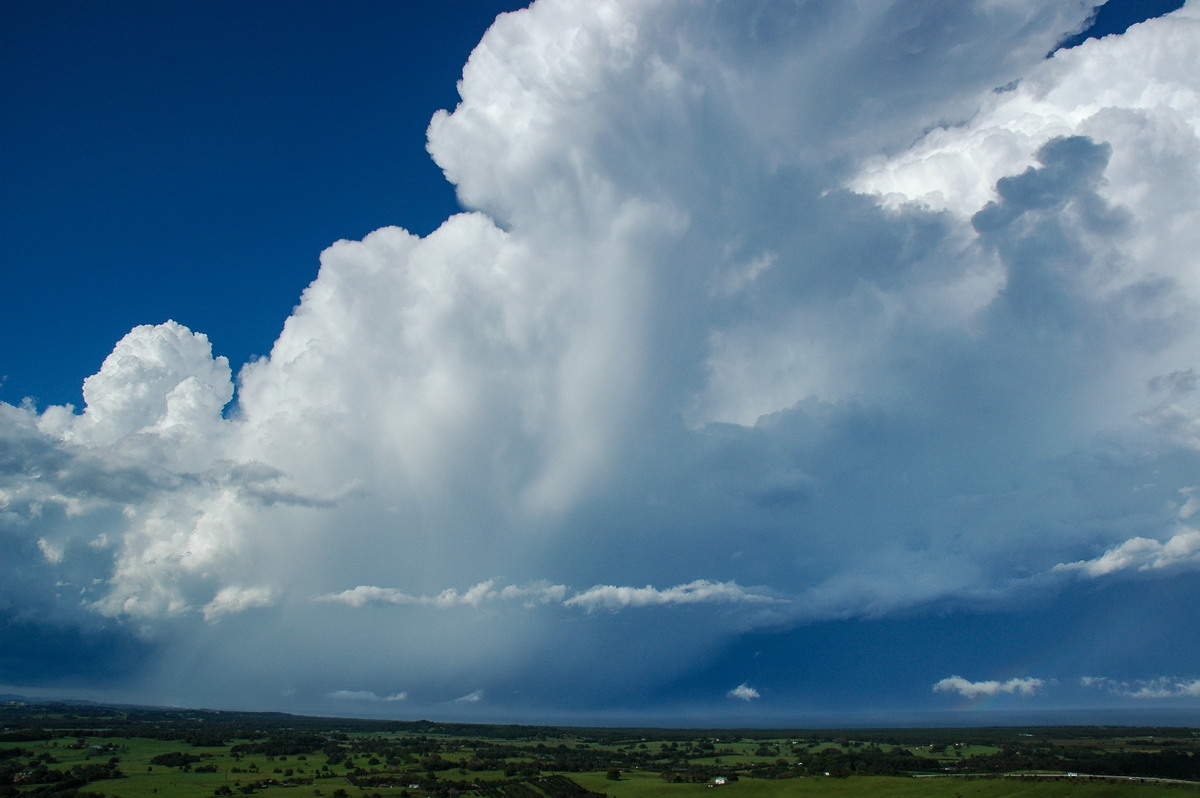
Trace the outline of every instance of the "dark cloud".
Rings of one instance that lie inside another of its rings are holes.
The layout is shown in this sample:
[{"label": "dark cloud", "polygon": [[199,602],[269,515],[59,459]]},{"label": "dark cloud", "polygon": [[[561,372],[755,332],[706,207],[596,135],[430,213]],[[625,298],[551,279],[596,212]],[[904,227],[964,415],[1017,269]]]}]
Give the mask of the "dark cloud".
[{"label": "dark cloud", "polygon": [[36,620],[22,619],[23,611],[0,608],[0,684],[47,688],[73,688],[84,690],[120,687],[138,681],[154,660],[155,646],[112,623],[101,625],[89,623],[87,628]]}]

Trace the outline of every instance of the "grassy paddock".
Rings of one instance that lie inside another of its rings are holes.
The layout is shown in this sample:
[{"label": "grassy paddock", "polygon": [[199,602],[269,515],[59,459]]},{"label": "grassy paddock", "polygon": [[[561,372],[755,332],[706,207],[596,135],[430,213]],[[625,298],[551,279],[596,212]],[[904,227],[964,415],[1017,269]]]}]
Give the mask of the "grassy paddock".
[{"label": "grassy paddock", "polygon": [[[1200,786],[1145,783],[1085,778],[975,778],[953,777],[904,778],[861,776],[839,778],[819,776],[781,780],[747,778],[714,787],[701,783],[668,784],[657,772],[623,771],[619,780],[610,780],[604,772],[565,774],[586,789],[615,798],[846,798],[877,796],[891,798],[1144,798],[1200,795]],[[120,754],[127,779],[93,782],[86,789],[115,798],[208,798],[223,784],[233,788],[278,775],[272,771],[283,766],[305,765],[308,775],[316,776],[326,757],[310,754],[306,760],[245,756],[239,761],[226,753],[203,761],[218,764],[217,773],[197,773],[147,764],[152,756],[180,750],[193,754],[224,751],[228,749],[194,749],[168,742],[133,738],[101,741],[129,747]],[[361,788],[350,785],[339,768],[333,768],[334,775],[315,779],[312,785],[266,787],[253,793],[264,798],[294,798],[316,796],[328,798],[341,788],[352,798],[378,795],[390,798],[408,791],[413,798],[422,798],[422,791],[402,788]],[[87,759],[87,751],[45,746],[63,765]],[[234,766],[247,771],[256,766],[257,772],[233,773]],[[492,777],[500,774],[477,774]]]},{"label": "grassy paddock", "polygon": [[[192,710],[136,710],[84,707],[56,714],[38,705],[11,703],[0,705],[0,792],[12,798],[52,793],[87,781],[84,791],[116,798],[190,798],[250,794],[275,798],[582,798],[833,798],[844,796],[935,798],[1161,796],[1200,796],[1200,729],[1160,727],[1091,727],[792,731],[565,729],[308,718],[267,713],[220,713]],[[1196,780],[1181,785],[1083,777],[955,776],[960,772],[1009,774],[1068,771],[1155,774]],[[173,753],[174,767],[154,758]],[[117,766],[124,777],[106,780]]]},{"label": "grassy paddock", "polygon": [[573,774],[574,780],[590,790],[605,793],[613,798],[787,798],[855,798],[859,796],[877,796],[891,798],[1155,798],[1183,798],[1190,795],[1200,795],[1200,787],[1185,785],[1153,784],[1074,778],[1048,779],[939,777],[926,778],[855,777],[843,778],[812,777],[779,781],[748,778],[717,787],[700,784],[668,784],[655,774],[634,773],[625,775],[617,782],[607,780],[603,774]]}]

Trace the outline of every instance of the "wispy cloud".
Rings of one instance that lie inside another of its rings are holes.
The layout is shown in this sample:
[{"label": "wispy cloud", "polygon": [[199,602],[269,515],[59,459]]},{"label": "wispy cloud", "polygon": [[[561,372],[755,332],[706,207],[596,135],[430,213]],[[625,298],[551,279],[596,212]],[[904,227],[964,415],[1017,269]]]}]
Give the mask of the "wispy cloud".
[{"label": "wispy cloud", "polygon": [[640,587],[597,586],[569,596],[569,589],[562,585],[505,586],[497,589],[495,580],[486,580],[462,592],[449,588],[434,595],[410,595],[397,589],[363,585],[337,593],[318,596],[316,601],[338,603],[353,607],[373,605],[395,605],[424,606],[442,609],[465,606],[476,607],[494,601],[519,601],[530,605],[551,603],[588,610],[707,603],[773,603],[779,599],[749,591],[733,582],[716,582],[701,580],[661,590],[650,586]]},{"label": "wispy cloud", "polygon": [[562,603],[566,606],[581,607],[588,610],[687,604],[712,603],[771,603],[778,600],[763,594],[751,592],[732,581],[716,582],[705,580],[698,580],[685,584],[660,590],[648,585],[640,588],[606,585],[596,586],[573,596]]},{"label": "wispy cloud", "polygon": [[453,700],[453,703],[466,704],[471,704],[478,703],[484,700],[485,691],[482,689],[478,689],[470,693],[459,697]]},{"label": "wispy cloud", "polygon": [[412,595],[394,588],[362,585],[336,593],[317,596],[316,601],[339,603],[354,607],[373,605],[396,605],[423,606],[445,609],[464,606],[477,607],[490,602],[501,601],[518,601],[529,603],[561,602],[567,588],[560,585],[507,586],[497,589],[494,580],[485,580],[461,592],[450,587],[434,595]]},{"label": "wispy cloud", "polygon": [[990,680],[972,682],[960,676],[955,675],[943,679],[934,684],[932,688],[934,692],[954,692],[966,698],[988,697],[1003,694],[1017,694],[1023,696],[1032,696],[1041,690],[1046,684],[1043,680],[1036,678],[1013,678],[1003,682]]},{"label": "wispy cloud", "polygon": [[1081,686],[1103,690],[1112,694],[1134,699],[1160,699],[1186,697],[1191,698],[1200,698],[1200,679],[1182,679],[1175,677],[1162,677],[1146,680],[1118,680],[1105,677],[1089,677],[1081,678]]},{"label": "wispy cloud", "polygon": [[405,701],[408,697],[407,692],[399,692],[386,695],[380,695],[371,691],[357,690],[338,690],[325,694],[329,698],[340,701],[376,703],[393,703]]}]

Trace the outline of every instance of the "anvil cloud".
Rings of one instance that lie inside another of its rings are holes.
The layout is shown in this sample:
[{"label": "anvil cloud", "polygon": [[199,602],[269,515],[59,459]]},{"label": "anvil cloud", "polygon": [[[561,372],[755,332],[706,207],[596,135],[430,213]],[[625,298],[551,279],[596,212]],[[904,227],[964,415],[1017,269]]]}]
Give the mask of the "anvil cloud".
[{"label": "anvil cloud", "polygon": [[[41,678],[14,666],[2,680],[27,690],[72,683],[148,700],[341,712],[356,702],[374,711],[501,717],[595,712],[629,702],[767,705],[787,696],[784,660],[767,672],[731,656],[744,642],[832,625],[951,614],[968,627],[999,613],[1095,600],[1096,580],[1142,580],[1129,589],[1195,590],[1195,496],[1200,475],[1200,7],[1196,3],[1112,37],[1045,55],[1085,25],[1093,4],[1058,0],[845,2],[542,0],[496,21],[464,66],[459,107],[432,116],[427,147],[466,208],[423,239],[395,226],[330,246],[269,354],[234,373],[204,335],[171,321],[134,328],[84,384],[84,408],[0,405],[0,539],[5,555],[0,607],[11,624],[124,642],[136,664],[124,676]],[[1030,654],[980,640],[972,653],[934,670],[972,673],[938,682],[935,691],[1040,698],[1085,676],[985,666]],[[1198,677],[1168,652],[1128,678]],[[914,674],[905,694],[947,703]],[[1100,645],[1088,672],[1114,673]]]}]

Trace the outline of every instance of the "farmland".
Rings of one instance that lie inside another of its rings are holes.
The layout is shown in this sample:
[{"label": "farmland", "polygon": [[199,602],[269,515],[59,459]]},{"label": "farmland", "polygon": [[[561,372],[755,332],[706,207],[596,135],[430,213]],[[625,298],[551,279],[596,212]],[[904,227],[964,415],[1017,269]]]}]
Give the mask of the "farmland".
[{"label": "farmland", "polygon": [[331,798],[597,798],[602,794],[617,798],[771,798],[775,796],[1121,796],[1200,795],[1200,730],[1182,728],[1056,727],[957,729],[738,730],[614,729],[470,725],[303,717],[289,715],[11,702],[0,706],[0,796],[116,797],[247,795]]}]

